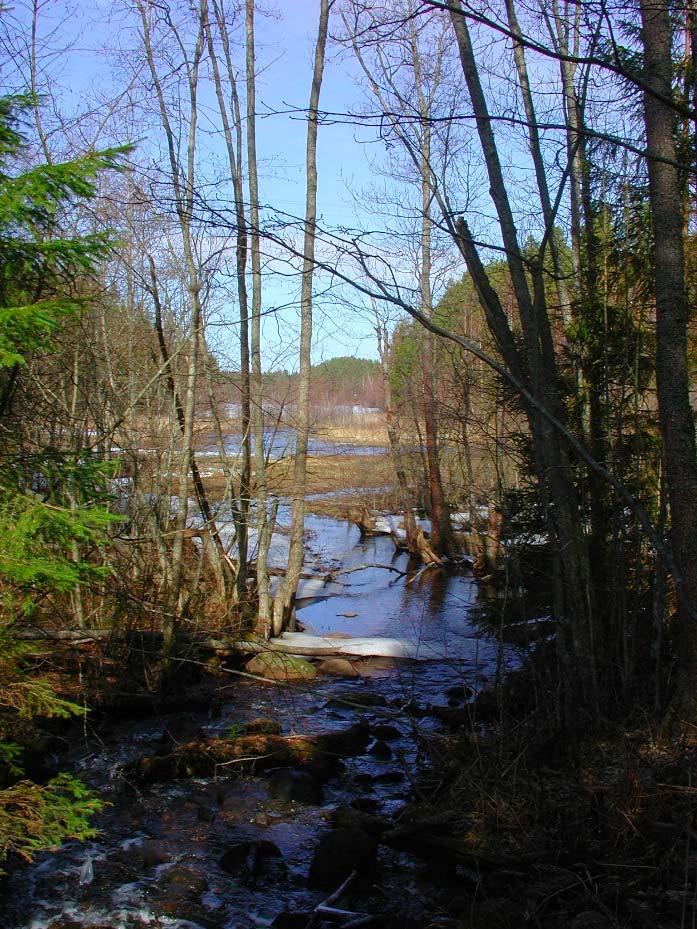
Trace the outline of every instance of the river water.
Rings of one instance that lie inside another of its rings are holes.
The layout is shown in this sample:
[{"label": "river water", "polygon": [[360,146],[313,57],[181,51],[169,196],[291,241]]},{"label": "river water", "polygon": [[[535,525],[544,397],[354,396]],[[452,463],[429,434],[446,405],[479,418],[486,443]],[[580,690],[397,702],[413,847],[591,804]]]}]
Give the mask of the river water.
[{"label": "river water", "polygon": [[[0,926],[10,929],[139,929],[144,925],[181,929],[247,929],[269,925],[283,913],[307,914],[328,892],[308,887],[308,870],[314,849],[337,806],[352,803],[396,819],[429,771],[425,741],[437,748],[445,732],[434,718],[407,713],[410,704],[447,706],[449,689],[461,684],[477,692],[516,657],[502,652],[486,628],[476,623],[476,608],[483,598],[470,572],[429,571],[413,580],[376,566],[389,565],[405,572],[410,568],[405,554],[396,554],[389,536],[361,540],[354,525],[314,515],[308,519],[306,563],[309,569],[372,566],[339,578],[328,597],[301,604],[297,618],[309,632],[398,637],[428,644],[429,661],[369,661],[360,664],[361,677],[345,679],[320,675],[311,682],[280,686],[231,677],[220,716],[211,720],[208,713],[88,726],[72,740],[58,764],[77,773],[110,803],[95,821],[100,835],[85,845],[73,842],[18,869],[0,887]],[[164,727],[184,726],[183,741],[198,729],[209,735],[224,735],[250,719],[265,717],[280,721],[283,733],[309,733],[344,728],[359,718],[396,727],[387,757],[369,752],[347,760],[341,772],[325,784],[323,804],[307,806],[270,799],[265,779],[230,775],[213,780],[189,779],[135,790],[123,781],[122,767],[136,756],[158,751]],[[400,912],[401,925],[420,925],[426,914],[455,914],[464,889],[461,877],[381,846],[375,871],[363,885],[354,909],[370,913]],[[271,859],[257,880],[232,876],[219,865],[226,849],[247,842],[272,841],[283,857]],[[359,710],[331,700],[349,694],[376,704]]]}]

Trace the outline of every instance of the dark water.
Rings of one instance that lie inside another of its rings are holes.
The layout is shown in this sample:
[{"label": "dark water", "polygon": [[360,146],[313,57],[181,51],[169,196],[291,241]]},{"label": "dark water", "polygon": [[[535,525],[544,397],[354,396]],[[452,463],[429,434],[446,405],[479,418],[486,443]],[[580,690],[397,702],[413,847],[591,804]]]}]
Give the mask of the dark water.
[{"label": "dark water", "polygon": [[[471,575],[429,571],[409,585],[405,579],[376,566],[344,577],[338,594],[304,606],[297,615],[308,631],[391,636],[427,643],[437,660],[398,662],[366,662],[364,677],[348,680],[321,676],[308,684],[273,686],[232,677],[221,716],[211,722],[205,714],[191,714],[189,722],[211,735],[225,734],[247,720],[262,716],[280,720],[284,733],[307,733],[347,727],[363,714],[372,722],[388,722],[400,729],[400,738],[391,743],[392,759],[379,761],[369,753],[347,760],[344,771],[325,785],[325,803],[315,808],[269,800],[265,780],[233,774],[215,780],[195,779],[130,791],[121,776],[121,766],[138,755],[157,751],[164,724],[162,719],[117,724],[96,733],[88,726],[61,759],[62,765],[77,772],[112,804],[96,819],[101,835],[86,845],[71,842],[54,854],[45,854],[0,886],[0,925],[9,929],[72,929],[76,927],[134,929],[153,927],[244,929],[268,925],[282,911],[310,911],[328,892],[308,889],[307,876],[313,850],[335,807],[359,798],[371,800],[379,814],[393,818],[413,796],[413,785],[428,772],[423,740],[437,743],[444,733],[430,716],[415,720],[402,710],[413,699],[422,704],[447,704],[445,689],[461,682],[477,690],[495,675],[503,657],[494,641],[470,620],[480,594]],[[424,913],[452,913],[464,888],[456,875],[435,875],[424,863],[381,847],[375,876],[364,884],[353,908],[370,914],[396,910],[420,919]],[[396,555],[388,537],[359,541],[356,527],[331,519],[312,517],[308,520],[307,566],[318,567],[389,564],[405,572],[409,566],[405,554]],[[286,868],[251,887],[227,874],[218,865],[228,846],[249,839],[269,840],[280,848]],[[327,703],[336,692],[358,694],[369,690],[383,696],[389,705],[360,711]],[[81,887],[79,881],[89,855],[94,879]],[[391,772],[396,782],[378,784],[370,779]],[[190,886],[171,880],[183,872]],[[144,862],[144,850],[156,859]]]}]

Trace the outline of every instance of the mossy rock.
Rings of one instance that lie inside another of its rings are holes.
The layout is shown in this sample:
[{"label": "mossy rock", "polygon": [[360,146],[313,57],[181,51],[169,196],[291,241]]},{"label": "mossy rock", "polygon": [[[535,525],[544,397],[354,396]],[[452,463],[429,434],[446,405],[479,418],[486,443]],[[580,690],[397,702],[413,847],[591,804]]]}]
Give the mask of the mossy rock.
[{"label": "mossy rock", "polygon": [[312,663],[302,658],[272,651],[265,651],[255,656],[247,665],[245,670],[249,673],[271,680],[279,681],[284,680],[289,681],[310,680],[316,677],[317,671]]}]

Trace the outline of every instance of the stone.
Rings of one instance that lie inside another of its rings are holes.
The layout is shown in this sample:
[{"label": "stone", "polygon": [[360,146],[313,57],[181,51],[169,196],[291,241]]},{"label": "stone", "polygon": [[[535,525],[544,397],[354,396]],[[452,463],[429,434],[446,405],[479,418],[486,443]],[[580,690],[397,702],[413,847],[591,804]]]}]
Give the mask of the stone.
[{"label": "stone", "polygon": [[268,779],[268,790],[270,797],[286,802],[298,802],[311,805],[318,805],[322,803],[324,798],[322,789],[319,783],[310,773],[290,768],[282,768],[273,772]]},{"label": "stone", "polygon": [[268,840],[243,840],[228,847],[218,862],[222,870],[248,885],[254,885],[259,877],[276,879],[285,875],[286,868],[280,850],[276,844]]},{"label": "stone", "polygon": [[339,677],[358,677],[359,673],[353,663],[349,660],[345,658],[340,658],[331,658],[321,662],[318,668],[319,673]]},{"label": "stone", "polygon": [[260,717],[245,723],[241,728],[241,735],[281,735],[282,728],[280,722],[268,718]]},{"label": "stone", "polygon": [[470,688],[465,685],[459,684],[447,688],[444,692],[445,696],[450,700],[455,700],[461,702],[463,702],[472,696],[473,692]]},{"label": "stone", "polygon": [[140,860],[144,869],[148,869],[153,868],[165,863],[171,858],[160,842],[153,840],[146,840],[136,847],[131,847],[126,854],[132,854]]},{"label": "stone", "polygon": [[377,850],[377,841],[360,828],[350,827],[348,828],[338,828],[322,836],[315,850],[309,872],[309,882],[311,886],[335,890],[354,870],[362,874],[368,873],[375,863]]},{"label": "stone", "polygon": [[197,806],[197,818],[199,822],[210,823],[215,819],[216,811],[207,805],[199,803]]},{"label": "stone", "polygon": [[380,801],[375,798],[367,796],[362,796],[354,799],[350,802],[350,806],[354,809],[366,813],[376,813],[380,808]]},{"label": "stone", "polygon": [[393,823],[385,817],[376,816],[369,813],[361,811],[350,805],[342,805],[335,809],[330,820],[335,828],[357,828],[373,836],[379,836],[393,827]]},{"label": "stone", "polygon": [[369,750],[369,754],[373,755],[376,759],[384,761],[390,760],[392,757],[392,751],[389,745],[384,741],[378,738]]},{"label": "stone", "polygon": [[386,698],[381,694],[370,690],[348,689],[336,693],[328,702],[326,706],[338,706],[348,708],[353,706],[362,708],[371,707],[384,707],[388,706]]},{"label": "stone", "polygon": [[160,880],[162,884],[170,886],[176,886],[177,893],[188,898],[198,897],[207,890],[209,886],[208,881],[205,876],[198,871],[191,868],[180,866],[176,866],[163,873]]},{"label": "stone", "polygon": [[379,678],[384,677],[399,666],[400,659],[385,657],[368,657],[361,661],[357,668],[361,677],[370,678]]},{"label": "stone", "polygon": [[244,668],[247,673],[276,681],[291,681],[310,680],[316,677],[317,669],[312,663],[302,658],[277,652],[267,651],[255,656]]},{"label": "stone", "polygon": [[374,725],[371,725],[371,733],[376,739],[380,739],[384,741],[391,741],[401,738],[402,734],[400,730],[396,726],[389,724],[378,724]]},{"label": "stone", "polygon": [[303,766],[303,770],[313,777],[318,784],[323,784],[332,778],[339,775],[345,768],[344,764],[338,757],[319,757],[313,759]]}]

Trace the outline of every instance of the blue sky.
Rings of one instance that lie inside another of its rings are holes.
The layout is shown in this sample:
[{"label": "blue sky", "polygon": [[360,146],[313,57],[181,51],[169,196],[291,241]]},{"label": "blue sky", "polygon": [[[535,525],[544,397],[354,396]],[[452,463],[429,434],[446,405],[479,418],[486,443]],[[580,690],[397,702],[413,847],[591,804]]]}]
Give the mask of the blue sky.
[{"label": "blue sky", "polygon": [[[258,145],[261,201],[294,216],[303,216],[305,191],[304,169],[306,124],[302,113],[275,112],[305,108],[308,101],[319,0],[289,0],[278,4],[275,12],[257,14],[258,108]],[[131,50],[139,46],[138,21],[127,0],[41,0],[40,33],[57,52],[44,56],[43,63],[50,87],[64,113],[87,110],[97,98],[103,102],[113,98],[127,82],[128,69],[138,58]],[[330,229],[346,227],[379,229],[397,223],[358,201],[363,190],[373,184],[384,185],[400,208],[410,211],[406,187],[375,172],[372,167],[395,161],[398,152],[375,140],[375,130],[354,125],[329,123],[320,127],[318,150],[319,179],[318,210],[321,225]],[[327,275],[317,275],[314,356],[316,361],[337,355],[377,356],[372,321],[361,296],[327,292]],[[299,281],[297,276],[268,274],[265,281],[264,308],[270,314],[264,328],[266,365],[295,366]],[[359,109],[365,98],[357,82],[359,67],[351,58],[330,42],[322,90],[321,109],[338,113]],[[476,172],[465,180],[475,192],[472,215],[486,231],[491,208],[487,193],[488,185],[476,176]],[[206,117],[201,115],[202,147],[212,162],[223,163],[222,147],[210,135],[205,139]],[[32,0],[15,0],[13,14],[20,27],[13,32],[26,34]],[[142,134],[141,151],[148,154],[162,148],[155,121]],[[524,183],[527,169],[525,151],[509,147],[504,150]],[[216,329],[218,347],[234,357],[234,330],[223,326]],[[462,264],[455,260],[445,264],[438,284],[462,274]],[[16,66],[22,55],[0,64],[0,74],[17,82]],[[202,113],[217,109],[211,88],[201,92]],[[395,247],[395,262],[409,262],[408,241],[402,254],[400,242]],[[106,135],[99,142],[111,141]]]},{"label": "blue sky", "polygon": [[[258,103],[258,151],[260,163],[260,194],[262,202],[293,215],[303,216],[305,192],[304,169],[306,123],[301,114],[269,114],[273,111],[307,107],[318,16],[318,0],[293,0],[278,4],[276,11],[257,15]],[[49,0],[40,6],[39,33],[55,51],[42,56],[42,66],[62,112],[69,115],[92,108],[95,96],[108,100],[122,84],[115,73],[112,53],[136,44],[135,20],[117,0]],[[319,186],[318,209],[321,222],[329,227],[356,226],[357,218],[353,195],[370,183],[371,174],[365,145],[373,133],[346,125],[326,125],[320,129],[318,147]],[[316,314],[316,333],[314,353],[316,360],[343,354],[376,357],[372,325],[360,316],[320,296]],[[268,363],[283,356],[286,364],[293,365],[296,308],[299,283],[286,279],[266,281],[265,307],[283,306],[278,319],[266,327]],[[323,82],[321,107],[338,112],[355,107],[360,98],[347,56],[339,59],[336,48],[330,48]],[[18,0],[9,7],[17,28],[10,28],[12,42],[26,45],[31,6],[30,0]],[[21,56],[6,55],[1,69],[5,85],[21,83],[16,65],[21,65]],[[150,145],[147,136],[141,144]]]}]

